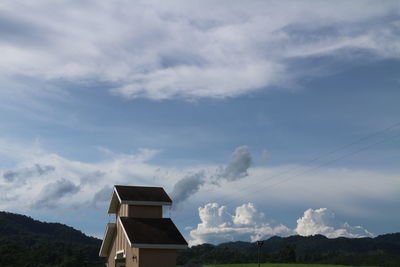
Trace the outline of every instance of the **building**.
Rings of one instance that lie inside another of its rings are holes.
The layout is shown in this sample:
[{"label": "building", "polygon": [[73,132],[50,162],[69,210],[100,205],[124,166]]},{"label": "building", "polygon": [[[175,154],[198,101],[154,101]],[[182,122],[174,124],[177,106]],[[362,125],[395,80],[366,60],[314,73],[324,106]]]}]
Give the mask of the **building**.
[{"label": "building", "polygon": [[108,211],[109,214],[115,214],[116,218],[115,223],[108,223],[104,238],[101,246],[99,255],[106,258],[106,267],[175,267],[177,250],[187,248],[188,244],[170,218],[163,218],[163,206],[168,206],[172,205],[172,201],[163,188],[156,187],[123,186],[117,185],[114,188]]}]

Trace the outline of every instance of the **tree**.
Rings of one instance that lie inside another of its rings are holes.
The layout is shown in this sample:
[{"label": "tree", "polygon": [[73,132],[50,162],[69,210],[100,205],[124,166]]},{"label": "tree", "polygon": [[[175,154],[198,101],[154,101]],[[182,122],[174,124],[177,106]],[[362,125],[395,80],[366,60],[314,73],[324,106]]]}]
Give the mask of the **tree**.
[{"label": "tree", "polygon": [[285,244],[281,249],[278,254],[279,256],[278,255],[279,262],[286,263],[295,263],[296,261],[296,251],[295,253],[296,246],[292,244]]}]

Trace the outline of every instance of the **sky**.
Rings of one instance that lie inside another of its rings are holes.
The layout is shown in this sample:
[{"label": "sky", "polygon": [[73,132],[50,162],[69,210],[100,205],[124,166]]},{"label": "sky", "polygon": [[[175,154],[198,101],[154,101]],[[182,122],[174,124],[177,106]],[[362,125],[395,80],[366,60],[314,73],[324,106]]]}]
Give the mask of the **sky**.
[{"label": "sky", "polygon": [[113,185],[163,186],[175,202],[172,208],[164,207],[164,215],[172,218],[191,245],[241,240],[254,241],[275,236],[323,234],[328,237],[362,237],[399,232],[400,174],[400,3],[396,1],[131,1],[46,1],[7,1],[0,2],[0,210],[25,214],[39,220],[64,223],[93,236],[102,238],[107,222],[114,219],[107,212]]}]

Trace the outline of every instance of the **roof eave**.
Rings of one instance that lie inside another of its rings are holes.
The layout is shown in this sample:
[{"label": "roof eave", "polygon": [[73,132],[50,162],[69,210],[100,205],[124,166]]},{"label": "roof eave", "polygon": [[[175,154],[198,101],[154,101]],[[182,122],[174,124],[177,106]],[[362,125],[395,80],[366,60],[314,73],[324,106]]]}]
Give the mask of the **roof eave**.
[{"label": "roof eave", "polygon": [[148,244],[138,243],[134,243],[130,245],[133,248],[140,248],[159,249],[187,249],[189,245],[185,244]]},{"label": "roof eave", "polygon": [[99,254],[100,257],[107,257],[108,255],[109,248],[112,242],[112,240],[114,236],[116,228],[116,224],[114,223],[108,223],[100,249]]},{"label": "roof eave", "polygon": [[132,242],[130,240],[128,235],[122,222],[120,217],[118,217],[118,222],[120,225],[126,238],[126,239],[128,242],[130,246],[131,248],[132,246]]},{"label": "roof eave", "polygon": [[118,191],[115,186],[113,189],[112,197],[109,205],[108,212],[110,214],[114,214],[118,213],[118,208],[119,204],[137,205],[148,206],[171,206],[173,201],[169,202],[145,201],[137,201],[121,200],[121,198],[118,193]]},{"label": "roof eave", "polygon": [[121,202],[121,200],[115,187],[113,189],[112,197],[109,206],[108,213],[111,214],[116,214],[118,211],[118,206]]},{"label": "roof eave", "polygon": [[120,202],[121,204],[136,205],[153,206],[164,206],[162,205],[171,206],[172,204],[172,202],[165,202],[147,201],[130,201],[124,200]]}]

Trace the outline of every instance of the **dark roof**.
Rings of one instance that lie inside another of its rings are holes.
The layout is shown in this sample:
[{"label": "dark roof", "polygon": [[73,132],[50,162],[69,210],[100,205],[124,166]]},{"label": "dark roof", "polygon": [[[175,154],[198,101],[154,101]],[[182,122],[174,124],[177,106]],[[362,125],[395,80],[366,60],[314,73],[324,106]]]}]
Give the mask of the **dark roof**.
[{"label": "dark roof", "polygon": [[132,186],[128,186],[116,185],[115,187],[122,202],[123,201],[133,201],[156,202],[165,202],[172,203],[172,201],[163,188],[159,187],[154,187]]},{"label": "dark roof", "polygon": [[124,217],[120,217],[121,222],[130,241],[133,244],[175,245],[187,245],[186,241],[174,224],[170,218],[140,218]]}]

